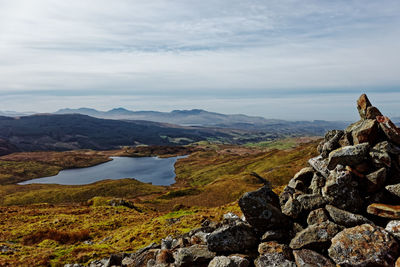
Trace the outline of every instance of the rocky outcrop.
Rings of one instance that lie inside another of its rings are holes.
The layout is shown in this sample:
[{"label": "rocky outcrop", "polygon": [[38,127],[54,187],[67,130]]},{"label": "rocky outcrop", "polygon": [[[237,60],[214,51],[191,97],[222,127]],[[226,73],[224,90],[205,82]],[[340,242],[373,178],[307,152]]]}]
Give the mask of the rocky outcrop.
[{"label": "rocky outcrop", "polygon": [[396,260],[400,267],[399,251],[400,229],[400,130],[371,103],[365,94],[356,101],[361,120],[342,130],[329,131],[317,148],[320,155],[309,160],[309,165],[299,171],[289,182],[278,197],[268,182],[258,190],[246,193],[239,199],[239,205],[243,213],[244,219],[232,214],[225,215],[222,223],[206,225],[187,234],[176,238],[169,237],[163,240],[161,246],[151,246],[135,253],[111,257],[102,261],[112,260],[123,266],[173,267],[180,266],[207,266],[211,267],[246,266],[264,267],[271,266],[395,266]]}]

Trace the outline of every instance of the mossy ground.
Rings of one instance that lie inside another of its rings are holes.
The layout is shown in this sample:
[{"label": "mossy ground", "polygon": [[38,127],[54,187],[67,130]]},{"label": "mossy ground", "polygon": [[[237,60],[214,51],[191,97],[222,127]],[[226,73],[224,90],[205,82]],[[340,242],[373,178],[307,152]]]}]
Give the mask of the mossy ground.
[{"label": "mossy ground", "polygon": [[[254,147],[204,144],[187,158],[181,159],[176,164],[176,184],[169,187],[154,186],[129,179],[105,181],[83,186],[37,185],[0,185],[0,246],[5,245],[11,249],[7,252],[0,254],[0,266],[7,265],[43,266],[50,265],[56,266],[76,262],[84,263],[96,258],[101,258],[110,254],[123,251],[133,251],[152,242],[159,242],[162,237],[184,233],[199,226],[204,219],[220,220],[223,214],[230,211],[241,214],[236,201],[244,192],[256,189],[261,186],[260,182],[249,173],[256,172],[270,181],[278,192],[300,168],[306,164],[306,160],[316,154],[316,141],[309,143],[297,143],[295,148],[285,149],[272,149],[258,146]],[[107,201],[114,197],[121,197],[132,201],[138,209],[108,206]],[[19,165],[33,160],[26,154],[23,160],[17,160],[14,155],[14,161]],[[79,237],[87,233],[91,242],[85,242]],[[53,238],[45,235],[46,231],[52,231],[57,237]],[[34,169],[28,163],[25,167],[28,173]],[[54,164],[44,161],[33,161],[39,164]],[[30,238],[36,242],[29,242]]]}]

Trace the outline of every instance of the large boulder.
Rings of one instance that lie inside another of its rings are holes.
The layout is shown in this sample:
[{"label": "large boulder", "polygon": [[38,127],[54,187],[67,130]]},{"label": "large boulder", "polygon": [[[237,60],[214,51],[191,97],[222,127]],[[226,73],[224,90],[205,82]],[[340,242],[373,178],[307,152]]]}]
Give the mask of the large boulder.
[{"label": "large boulder", "polygon": [[216,230],[206,237],[209,251],[224,253],[231,253],[242,252],[249,249],[256,247],[259,239],[256,236],[252,228],[248,225],[244,223],[239,223],[233,226],[226,225],[221,228]]},{"label": "large boulder", "polygon": [[330,221],[327,221],[320,224],[316,224],[310,225],[305,229],[297,233],[295,237],[291,240],[290,245],[291,249],[296,249],[307,248],[319,250],[325,247],[329,247],[330,241],[338,232],[342,230],[342,227]]},{"label": "large boulder", "polygon": [[279,228],[289,225],[290,221],[288,217],[283,214],[280,210],[279,204],[279,200],[278,196],[274,193],[269,185],[266,185],[261,188],[255,191],[245,193],[239,200],[239,205],[245,217],[247,222],[256,229],[256,231],[263,233],[267,230]]},{"label": "large boulder", "polygon": [[393,266],[398,256],[398,249],[399,247],[397,241],[384,230],[379,227],[368,224],[364,224],[356,227],[346,229],[335,236],[332,240],[332,244],[328,251],[329,251],[329,255],[335,262],[337,264],[341,266]]}]

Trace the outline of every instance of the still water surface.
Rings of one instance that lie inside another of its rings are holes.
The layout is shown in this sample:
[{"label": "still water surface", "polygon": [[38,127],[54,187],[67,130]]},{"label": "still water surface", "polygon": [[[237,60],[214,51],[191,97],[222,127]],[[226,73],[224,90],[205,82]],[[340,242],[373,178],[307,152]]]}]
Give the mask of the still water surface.
[{"label": "still water surface", "polygon": [[53,176],[30,180],[20,183],[22,185],[35,183],[50,184],[73,185],[80,185],[93,183],[105,179],[113,179],[134,178],[142,182],[150,182],[155,185],[169,185],[175,183],[175,170],[174,165],[177,159],[187,156],[181,156],[177,157],[164,158],[152,157],[143,157],[139,158],[123,157],[112,157],[113,160],[102,164],[86,168],[70,169],[60,171],[57,175]]}]

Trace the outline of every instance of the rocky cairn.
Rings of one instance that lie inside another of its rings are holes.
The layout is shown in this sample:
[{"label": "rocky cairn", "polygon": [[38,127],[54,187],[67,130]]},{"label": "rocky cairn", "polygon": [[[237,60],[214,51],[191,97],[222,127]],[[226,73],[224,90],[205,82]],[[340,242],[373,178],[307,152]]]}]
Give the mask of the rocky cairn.
[{"label": "rocky cairn", "polygon": [[211,267],[324,266],[400,266],[400,252],[399,248],[400,232],[400,130],[372,104],[364,93],[357,101],[357,106],[361,119],[344,130],[334,130],[327,132],[324,139],[318,146],[319,156],[309,160],[309,166],[299,171],[290,181],[278,197],[268,183],[256,191],[246,193],[239,199],[239,205],[244,215],[244,219],[230,213],[225,215],[222,223],[204,221],[201,228],[193,230],[189,233],[177,238],[168,237],[159,245],[153,244],[133,254],[125,254],[113,255],[108,259],[92,262],[89,266],[129,266],[164,267],[207,266]]}]

